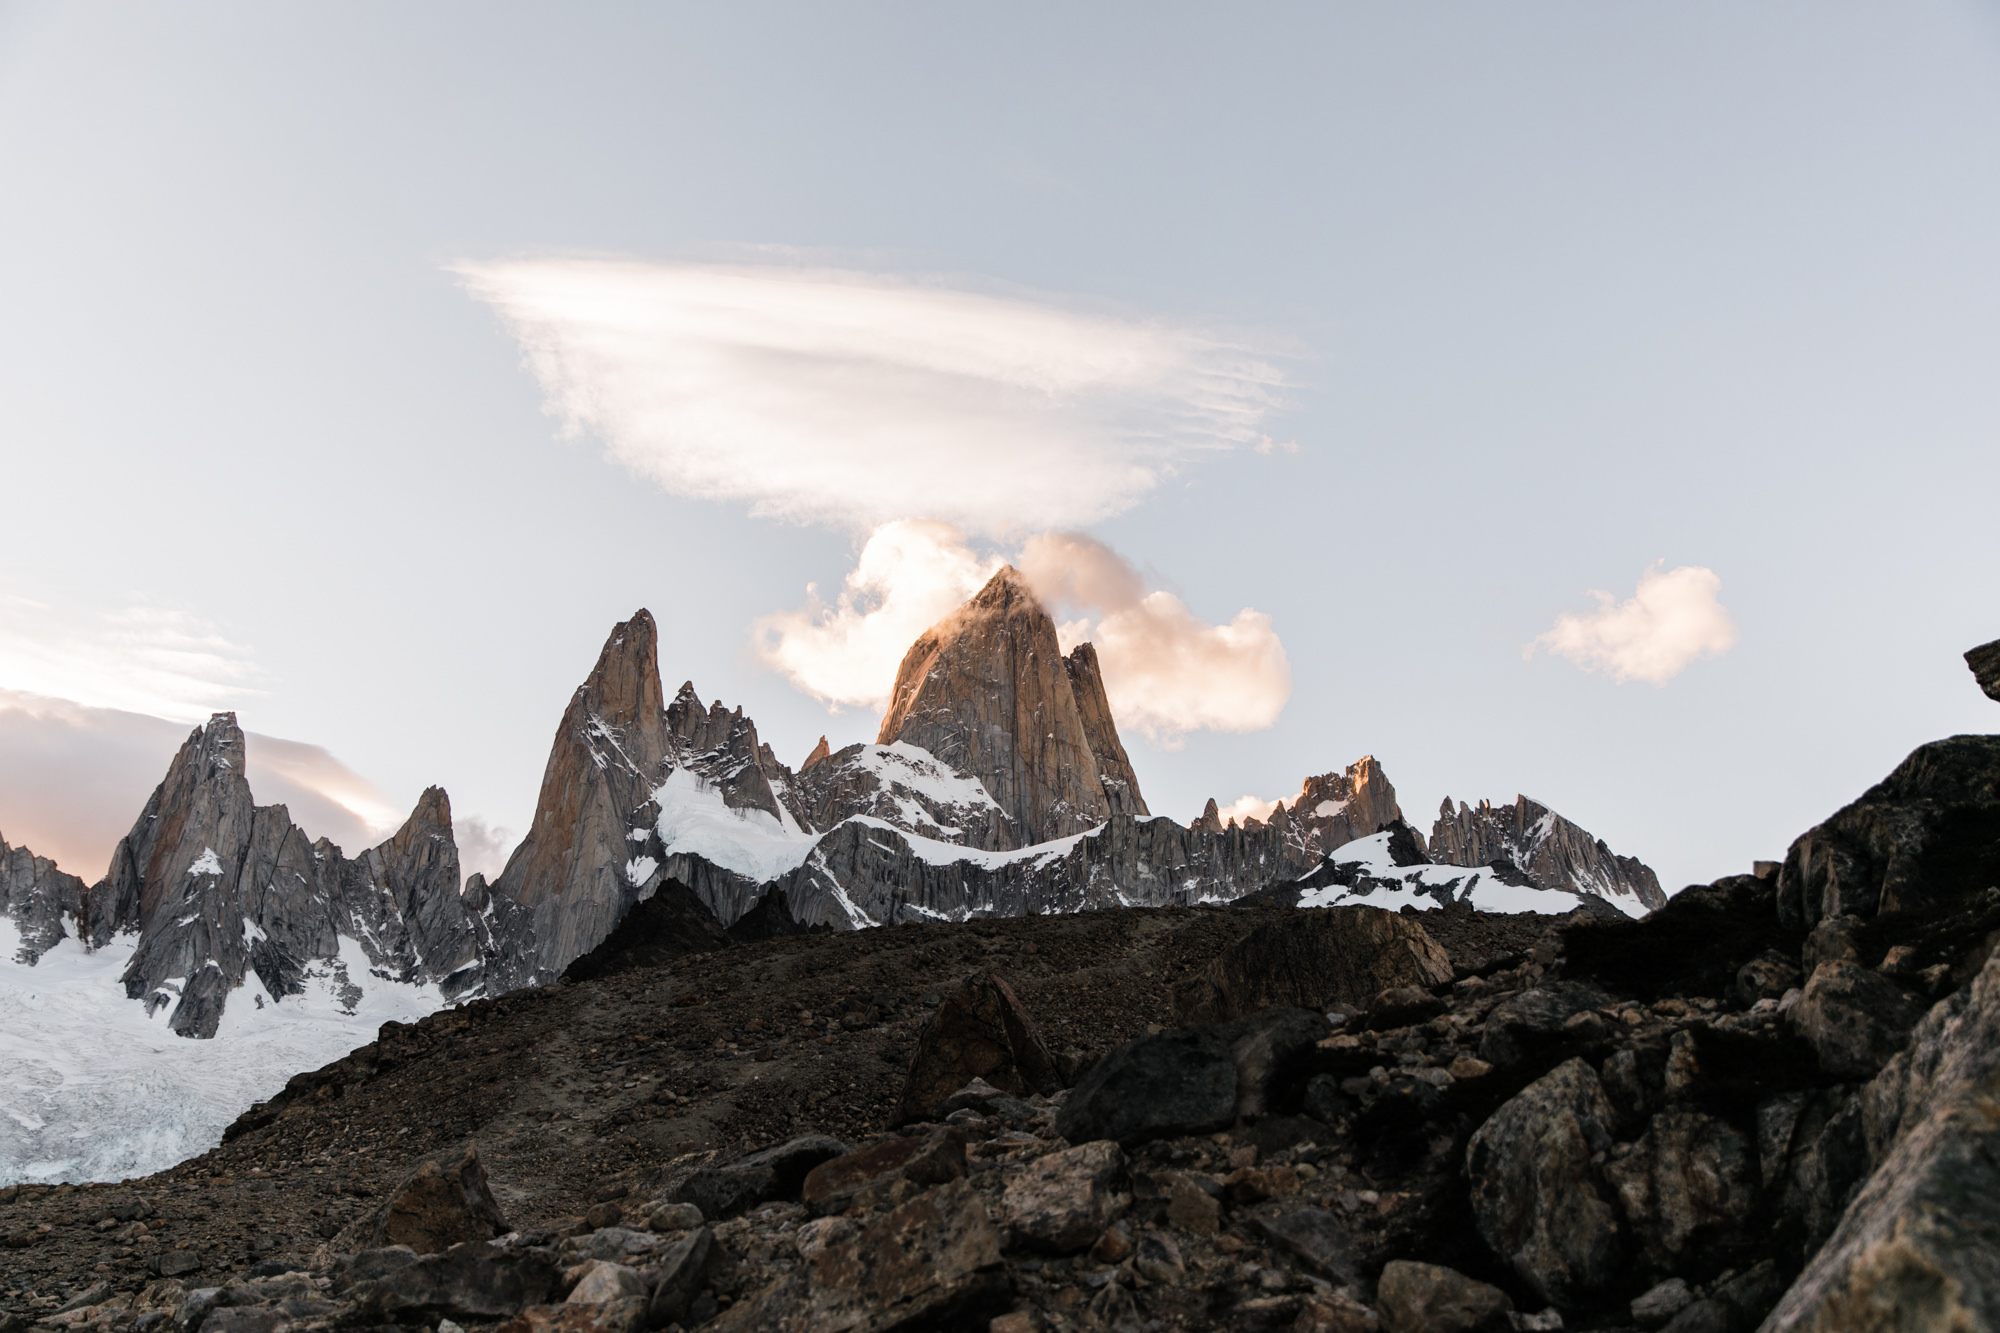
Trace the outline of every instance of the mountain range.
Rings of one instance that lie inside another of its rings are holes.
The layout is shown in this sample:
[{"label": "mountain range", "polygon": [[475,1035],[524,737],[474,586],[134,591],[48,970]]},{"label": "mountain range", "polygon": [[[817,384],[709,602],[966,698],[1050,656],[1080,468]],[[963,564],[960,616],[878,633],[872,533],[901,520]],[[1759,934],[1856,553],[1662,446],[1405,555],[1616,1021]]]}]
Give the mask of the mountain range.
[{"label": "mountain range", "polygon": [[[1427,838],[1406,821],[1386,772],[1372,755],[1306,779],[1267,819],[1223,820],[1214,800],[1189,824],[1151,813],[1118,732],[1094,647],[1061,650],[1054,621],[1015,570],[1003,567],[977,595],[923,634],[904,655],[876,741],[832,751],[823,738],[795,771],[780,761],[741,709],[703,703],[690,682],[667,700],[660,681],[658,625],[644,609],[617,625],[559,721],[530,827],[496,879],[461,875],[448,795],[431,787],[392,838],[353,856],[297,827],[285,806],[254,804],[235,715],[220,712],[190,735],[94,885],[0,841],[0,1006],[7,1054],[42,1071],[0,1096],[0,1182],[158,1165],[221,1129],[251,1090],[302,1066],[295,1042],[235,1062],[233,1076],[176,1092],[184,1112],[174,1133],[139,1134],[126,1111],[140,1090],[106,1085],[106,1068],[63,1074],[37,1037],[51,986],[69,1007],[121,1011],[110,1027],[146,1049],[95,1062],[173,1079],[173,1054],[156,1036],[236,1039],[268,1019],[311,1013],[312,1050],[332,1058],[369,1035],[358,1023],[546,983],[605,939],[636,904],[680,883],[725,927],[852,930],[908,922],[1236,901],[1259,895],[1311,907],[1352,903],[1429,908],[1464,902],[1486,911],[1642,915],[1667,901],[1653,872],[1526,796],[1504,805],[1445,803]],[[112,1123],[133,1142],[107,1155],[99,1141]]]}]

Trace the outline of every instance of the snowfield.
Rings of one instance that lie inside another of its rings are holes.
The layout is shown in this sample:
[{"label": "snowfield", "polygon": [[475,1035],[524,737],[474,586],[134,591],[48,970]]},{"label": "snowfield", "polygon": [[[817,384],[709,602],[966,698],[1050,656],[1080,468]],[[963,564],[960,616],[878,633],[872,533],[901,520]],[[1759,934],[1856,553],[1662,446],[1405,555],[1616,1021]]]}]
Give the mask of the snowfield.
[{"label": "snowfield", "polygon": [[253,974],[230,996],[218,1034],[210,1040],[182,1039],[166,1026],[172,1004],[160,1005],[149,1019],[143,1002],[126,999],[119,979],[137,944],[137,935],[121,936],[94,953],[66,937],[31,967],[13,961],[21,941],[13,920],[0,916],[0,1110],[0,1186],[23,1182],[115,1181],[163,1170],[218,1145],[225,1127],[255,1102],[276,1094],[293,1074],[322,1066],[373,1040],[382,1022],[410,1022],[445,1006],[437,987],[396,984],[371,975],[360,945],[342,936],[340,959],[317,965],[304,994],[274,1001]]},{"label": "snowfield", "polygon": [[[1583,900],[1573,893],[1502,883],[1488,868],[1430,864],[1395,866],[1388,849],[1390,835],[1385,832],[1349,843],[1328,854],[1325,861],[1340,866],[1356,864],[1368,879],[1394,882],[1355,888],[1333,885],[1304,892],[1297,903],[1300,908],[1360,904],[1398,910],[1407,904],[1421,911],[1440,908],[1439,890],[1447,890],[1452,901],[1468,901],[1479,911],[1510,914],[1535,913],[1558,915],[1574,910]],[[1606,896],[1602,899],[1632,916],[1645,916],[1645,908],[1629,897]]]}]

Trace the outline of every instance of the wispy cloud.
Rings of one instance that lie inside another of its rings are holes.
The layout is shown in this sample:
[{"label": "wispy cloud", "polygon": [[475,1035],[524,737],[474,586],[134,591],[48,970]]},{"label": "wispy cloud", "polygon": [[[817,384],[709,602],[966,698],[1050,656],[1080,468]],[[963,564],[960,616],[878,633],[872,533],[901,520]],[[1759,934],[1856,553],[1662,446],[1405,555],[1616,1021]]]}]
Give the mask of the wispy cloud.
[{"label": "wispy cloud", "polygon": [[[1290,696],[1290,662],[1266,615],[1245,607],[1226,625],[1203,622],[1170,592],[1147,591],[1142,577],[1118,552],[1080,532],[1054,532],[1029,538],[1015,560],[1037,597],[1053,612],[1075,615],[1057,627],[1065,652],[1084,638],[1096,644],[1111,705],[1120,725],[1135,727],[1163,747],[1176,748],[1190,730],[1247,731],[1272,725]],[[765,617],[755,627],[758,655],[800,688],[831,704],[877,705],[885,702],[904,652],[917,637],[977,591],[1003,561],[1000,555],[975,551],[962,534],[941,522],[886,524],[871,536],[835,602],[827,604],[811,589],[806,607]]]},{"label": "wispy cloud", "polygon": [[1225,825],[1232,820],[1242,825],[1252,818],[1267,822],[1277,806],[1277,799],[1266,799],[1247,794],[1226,805],[1219,805],[1219,816]]},{"label": "wispy cloud", "polygon": [[1620,601],[1610,591],[1590,590],[1598,608],[1588,613],[1560,615],[1552,629],[1537,637],[1523,652],[1526,657],[1541,648],[1588,671],[1607,673],[1620,683],[1637,680],[1661,687],[1697,658],[1719,656],[1737,643],[1738,627],[1719,599],[1721,579],[1709,568],[1687,565],[1664,571],[1660,560],[1641,575],[1634,597]]},{"label": "wispy cloud", "polygon": [[502,314],[567,434],[600,436],[614,458],[678,496],[747,503],[754,514],[858,529],[926,516],[988,538],[1087,524],[1132,507],[1186,460],[1207,452],[1264,445],[1260,426],[1279,403],[1286,377],[1269,344],[1180,323],[1083,311],[1041,294],[1003,293],[833,269],[707,266],[582,259],[533,259],[456,265],[466,289]]},{"label": "wispy cloud", "polygon": [[0,687],[183,721],[198,721],[217,709],[232,709],[264,693],[256,684],[263,678],[250,649],[227,638],[216,626],[180,611],[138,605],[107,612],[64,611],[28,597],[0,593]]}]

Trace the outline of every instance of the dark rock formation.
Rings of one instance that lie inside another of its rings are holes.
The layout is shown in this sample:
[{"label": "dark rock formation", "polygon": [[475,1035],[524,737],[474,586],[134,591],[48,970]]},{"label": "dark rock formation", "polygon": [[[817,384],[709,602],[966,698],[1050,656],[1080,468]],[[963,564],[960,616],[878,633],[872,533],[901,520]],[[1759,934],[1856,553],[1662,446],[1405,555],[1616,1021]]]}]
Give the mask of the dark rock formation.
[{"label": "dark rock formation", "polygon": [[1218,1023],[1281,1005],[1325,1012],[1340,1006],[1356,1013],[1380,992],[1395,987],[1431,987],[1452,981],[1451,961],[1416,921],[1375,907],[1353,906],[1323,909],[1300,918],[1258,924],[1244,939],[1210,963],[1201,975],[1175,991],[1175,1014],[1182,1023]]},{"label": "dark rock formation", "polygon": [[1003,1092],[1019,1095],[1052,1091],[1063,1082],[1056,1063],[1014,992],[997,974],[979,974],[945,996],[921,1034],[895,1118],[898,1123],[932,1117],[946,1099],[977,1078]]},{"label": "dark rock formation", "polygon": [[1862,796],[1792,843],[1776,886],[1779,918],[1794,929],[1809,929],[1824,918],[1845,915],[1868,919],[1884,912],[1911,912],[2000,882],[2000,736],[1961,735],[1922,746]]},{"label": "dark rock formation", "polygon": [[439,787],[427,790],[404,826],[391,839],[348,860],[327,840],[310,841],[282,805],[256,807],[243,771],[244,739],[233,714],[219,713],[189,736],[127,836],[117,845],[106,877],[84,893],[72,878],[17,852],[0,857],[0,891],[24,938],[20,961],[33,962],[61,933],[64,913],[76,922],[85,947],[101,948],[118,933],[137,933],[137,944],[122,979],[128,996],[153,1010],[171,1004],[168,1025],[181,1036],[213,1036],[230,996],[252,975],[275,1001],[300,993],[311,977],[324,977],[352,1005],[362,993],[342,954],[344,939],[365,958],[371,974],[398,984],[436,983],[449,999],[480,992],[502,951],[490,924],[510,915],[482,886],[474,902],[461,895],[449,800]]},{"label": "dark rock formation", "polygon": [[13,961],[31,964],[68,934],[62,920],[66,916],[81,923],[89,918],[88,886],[78,877],[61,872],[55,862],[35,855],[26,847],[11,847],[0,837],[0,913],[12,921],[20,938]]},{"label": "dark rock formation", "polygon": [[1655,873],[1637,859],[1616,855],[1601,840],[1529,798],[1517,795],[1512,806],[1496,807],[1482,800],[1476,808],[1444,801],[1430,837],[1429,856],[1436,863],[1473,867],[1505,863],[1518,868],[1538,888],[1588,893],[1610,900],[1635,901],[1648,910],[1656,910],[1668,901]]},{"label": "dark rock formation", "polygon": [[1966,651],[1964,657],[1980,688],[1990,698],[2000,702],[2000,640],[1996,640]]},{"label": "dark rock formation", "polygon": [[827,926],[808,926],[794,919],[784,894],[770,891],[764,895],[753,908],[735,921],[727,930],[729,938],[739,943],[793,936],[832,929]]},{"label": "dark rock formation", "polygon": [[[1088,726],[1079,708],[1052,619],[1015,570],[1006,566],[974,598],[921,636],[907,653],[899,669],[877,744],[902,741],[923,749],[959,773],[979,779],[1009,819],[1015,848],[1068,836],[1103,823],[1115,809],[1101,779]],[[1135,783],[1119,776],[1120,799],[1143,809]],[[1094,682],[1096,674],[1079,664],[1078,670]]]},{"label": "dark rock formation", "polygon": [[729,947],[735,942],[695,893],[671,879],[658,885],[651,896],[634,905],[616,927],[594,948],[572,961],[562,975],[573,983],[634,969],[660,969],[675,958]]},{"label": "dark rock formation", "polygon": [[469,1146],[461,1159],[446,1170],[435,1161],[426,1162],[393,1192],[377,1215],[371,1243],[376,1246],[406,1246],[419,1255],[439,1253],[465,1241],[490,1239],[509,1229],[493,1195],[475,1147]]}]

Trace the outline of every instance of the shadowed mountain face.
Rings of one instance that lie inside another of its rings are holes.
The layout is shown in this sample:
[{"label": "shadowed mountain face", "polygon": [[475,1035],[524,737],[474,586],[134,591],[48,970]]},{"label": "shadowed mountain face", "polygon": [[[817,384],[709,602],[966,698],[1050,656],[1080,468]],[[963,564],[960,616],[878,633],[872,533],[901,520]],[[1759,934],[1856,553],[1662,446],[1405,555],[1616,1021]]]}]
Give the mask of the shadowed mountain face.
[{"label": "shadowed mountain face", "polygon": [[498,949],[490,923],[512,919],[505,905],[463,899],[449,801],[442,788],[427,789],[406,824],[389,840],[350,859],[328,840],[310,841],[282,805],[255,806],[243,769],[244,737],[233,714],[221,713],[190,735],[125,838],[117,844],[107,876],[91,887],[20,848],[0,852],[0,905],[21,936],[16,961],[31,965],[75,928],[86,948],[102,949],[120,935],[138,936],[122,978],[125,994],[153,1011],[171,1005],[168,1024],[180,1036],[213,1037],[231,997],[252,976],[273,1000],[298,994],[315,975],[360,995],[342,957],[344,939],[364,956],[372,973],[402,985],[436,984],[445,999],[479,993]]},{"label": "shadowed mountain face", "polygon": [[1615,855],[1601,840],[1529,798],[1519,795],[1511,806],[1495,806],[1482,800],[1475,808],[1445,800],[1432,832],[1429,851],[1434,862],[1471,867],[1511,862],[1532,884],[1545,889],[1580,889],[1610,900],[1635,901],[1649,911],[1663,906],[1667,899],[1654,872],[1636,859]]}]

